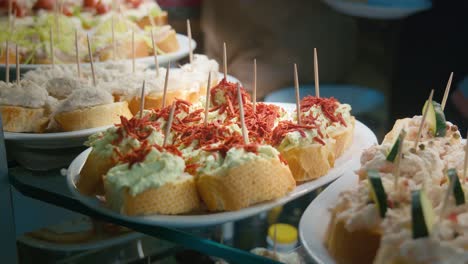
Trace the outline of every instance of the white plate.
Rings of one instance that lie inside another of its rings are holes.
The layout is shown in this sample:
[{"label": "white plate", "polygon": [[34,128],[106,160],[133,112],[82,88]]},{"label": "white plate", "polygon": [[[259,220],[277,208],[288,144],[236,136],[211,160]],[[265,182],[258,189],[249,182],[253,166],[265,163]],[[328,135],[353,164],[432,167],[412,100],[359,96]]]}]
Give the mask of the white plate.
[{"label": "white plate", "polygon": [[[353,172],[360,168],[360,163],[357,159],[346,171],[343,176],[333,183],[321,193],[318,197],[314,199],[303,214],[300,221],[299,230],[300,239],[303,246],[311,257],[319,264],[334,264],[336,263],[329,253],[324,244],[325,234],[330,221],[331,215],[329,209],[334,207],[336,204],[340,193],[353,188],[357,186],[359,181],[358,176]],[[361,153],[356,153],[360,157]]]},{"label": "white plate", "polygon": [[375,4],[362,3],[358,3],[347,0],[322,0],[326,3],[331,7],[338,12],[353,16],[360,17],[376,19],[399,19],[404,18],[413,14],[419,12],[429,9],[433,6],[430,1],[420,1],[420,3],[411,5],[405,5],[403,4],[399,6],[397,5],[384,6]]},{"label": "white plate", "polygon": [[[113,217],[123,219],[127,221],[149,225],[155,225],[175,227],[189,227],[206,226],[229,222],[249,217],[283,204],[295,199],[316,189],[334,180],[342,175],[353,164],[353,160],[359,160],[360,156],[356,156],[355,153],[360,153],[365,149],[376,143],[377,139],[371,130],[357,120],[356,124],[354,137],[352,146],[335,162],[335,167],[329,171],[327,175],[316,180],[304,183],[298,186],[286,196],[276,200],[262,203],[236,211],[215,213],[210,213],[195,215],[157,215],[134,217],[125,216],[115,212],[103,206],[101,202],[95,197],[87,197],[80,194],[76,188],[75,183],[79,177],[79,173],[86,160],[86,159],[92,149],[88,149],[79,155],[71,164],[67,172],[67,183],[70,190],[73,195],[84,204],[94,210]],[[295,104],[279,104],[279,105],[290,111],[295,109]]]},{"label": "white plate", "polygon": [[[167,65],[170,62],[174,62],[179,60],[189,55],[189,40],[187,36],[181,34],[177,34],[177,39],[179,43],[180,48],[178,51],[166,54],[158,55],[158,61],[161,66]],[[50,64],[21,64],[20,67],[22,72],[30,71],[42,66],[50,66]],[[154,65],[154,56],[138,58],[134,61],[141,63],[149,65]],[[196,48],[197,44],[192,38],[192,51]],[[16,64],[10,64],[10,71],[15,70],[16,68]],[[0,64],[0,70],[5,70],[5,64]],[[95,65],[103,64],[107,62],[95,62]]]}]

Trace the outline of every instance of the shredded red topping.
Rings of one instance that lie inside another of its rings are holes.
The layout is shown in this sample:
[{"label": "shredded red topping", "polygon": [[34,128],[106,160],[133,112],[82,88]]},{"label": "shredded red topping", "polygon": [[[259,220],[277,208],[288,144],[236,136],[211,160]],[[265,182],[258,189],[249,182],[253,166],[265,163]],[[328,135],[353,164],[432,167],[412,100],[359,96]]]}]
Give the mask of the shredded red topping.
[{"label": "shredded red topping", "polygon": [[[318,130],[317,126],[313,125],[299,125],[290,121],[281,121],[278,125],[273,131],[271,141],[272,145],[276,145],[274,146],[280,145],[282,141],[287,134],[291,132],[295,132],[295,131],[299,132],[302,137],[306,137],[307,135],[304,130],[312,129],[316,129]],[[313,140],[318,143],[324,145],[325,145],[325,142],[320,137],[320,133],[319,136],[314,137]]]},{"label": "shredded red topping", "polygon": [[[256,106],[256,112],[254,113],[251,107],[247,108],[247,111],[245,115],[245,121],[246,127],[249,132],[249,138],[253,141],[257,143],[270,142],[273,133],[273,129],[276,121],[280,116],[280,108],[277,106],[269,104],[258,103]],[[239,120],[238,125],[241,126],[240,122]]]},{"label": "shredded red topping", "polygon": [[116,145],[120,143],[126,135],[127,135],[140,141],[144,141],[150,136],[153,131],[151,127],[155,128],[159,130],[159,123],[154,122],[150,121],[149,116],[145,116],[141,118],[134,117],[129,120],[123,116],[120,116],[121,123],[116,125],[118,128],[116,132],[117,134],[117,138],[111,144]]},{"label": "shredded red topping", "polygon": [[129,152],[125,155],[123,155],[117,150],[116,152],[119,157],[119,161],[123,163],[128,163],[129,168],[131,169],[134,164],[143,162],[152,149],[152,146],[147,142],[149,141],[144,141],[140,147]]},{"label": "shredded red topping", "polygon": [[449,213],[448,219],[453,222],[456,223],[458,222],[458,215],[455,213],[451,213],[450,215]]},{"label": "shredded red topping", "polygon": [[[211,104],[215,107],[209,110],[212,111],[218,111],[219,115],[225,113],[226,111],[229,118],[236,117],[238,116],[238,105],[237,85],[229,82],[225,79],[224,79],[216,86],[210,89]],[[247,107],[251,107],[251,99],[249,94],[241,86],[241,96],[245,111]],[[225,100],[225,103],[216,102],[216,95],[220,90],[223,95]]]},{"label": "shredded red topping", "polygon": [[[339,105],[339,102],[333,97],[327,98],[308,96],[302,99],[300,103],[301,107],[301,112],[304,113],[310,110],[314,106],[319,106],[327,119],[332,123],[340,122],[344,126],[348,126],[340,113],[336,114],[335,112]],[[315,123],[316,117],[308,116],[304,116],[301,121],[305,124],[310,124]]]}]

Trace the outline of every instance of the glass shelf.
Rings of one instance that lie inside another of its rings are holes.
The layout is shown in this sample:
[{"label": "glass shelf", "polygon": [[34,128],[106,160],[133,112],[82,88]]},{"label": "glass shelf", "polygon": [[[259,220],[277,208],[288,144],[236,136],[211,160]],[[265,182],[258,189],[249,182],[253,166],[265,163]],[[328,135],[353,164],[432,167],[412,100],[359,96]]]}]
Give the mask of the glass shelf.
[{"label": "glass shelf", "polygon": [[280,263],[273,260],[256,255],[244,250],[219,243],[207,238],[218,230],[219,226],[206,228],[188,229],[177,229],[158,226],[149,226],[111,217],[100,213],[90,209],[74,198],[73,198],[66,185],[66,177],[61,174],[59,170],[43,172],[33,172],[20,167],[14,167],[9,169],[9,181],[19,192],[26,196],[51,204],[94,218],[123,226],[138,232],[173,243],[184,248],[194,250],[210,256],[221,258],[232,263]]}]

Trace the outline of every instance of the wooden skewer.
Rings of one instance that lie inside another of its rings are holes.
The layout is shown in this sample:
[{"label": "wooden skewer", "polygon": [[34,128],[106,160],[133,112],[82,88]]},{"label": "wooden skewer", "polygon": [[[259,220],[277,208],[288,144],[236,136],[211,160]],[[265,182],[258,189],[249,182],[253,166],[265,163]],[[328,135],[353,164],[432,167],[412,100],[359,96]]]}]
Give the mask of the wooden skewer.
[{"label": "wooden skewer", "polygon": [[224,41],[223,46],[223,58],[224,74],[224,79],[227,80],[227,57],[226,44]]},{"label": "wooden skewer", "polygon": [[465,146],[465,155],[463,171],[463,178],[465,182],[466,180],[466,179],[468,175],[467,176],[468,164],[468,129],[467,132]]},{"label": "wooden skewer", "polygon": [[132,32],[132,73],[135,73],[135,33],[133,29]]},{"label": "wooden skewer", "polygon": [[17,44],[15,49],[16,63],[16,82],[18,86],[20,83],[20,78],[21,80],[20,73],[20,68],[19,57],[18,46]]},{"label": "wooden skewer", "polygon": [[207,90],[206,93],[205,110],[204,125],[206,126],[208,123],[209,104],[210,100],[210,93],[211,75],[211,71],[209,71],[208,76]]},{"label": "wooden skewer", "polygon": [[168,81],[169,75],[171,64],[171,62],[169,62],[166,72],[164,84],[163,94],[162,103],[162,107],[163,109],[166,105],[166,99],[167,93]]},{"label": "wooden skewer", "polygon": [[241,126],[244,143],[245,144],[249,144],[248,131],[247,131],[245,123],[244,110],[241,92],[239,83],[237,83],[237,89],[239,108],[240,112],[240,116]]},{"label": "wooden skewer", "polygon": [[94,67],[93,58],[92,54],[90,41],[89,34],[87,34],[87,40],[88,52],[90,63],[92,74],[93,81],[93,85],[96,86],[96,79]]},{"label": "wooden skewer", "polygon": [[400,174],[400,165],[402,157],[403,149],[403,144],[407,133],[406,130],[402,129],[401,133],[399,135],[399,140],[398,151],[395,162],[394,167],[394,172],[393,170],[394,178],[394,187],[396,193],[398,190],[398,182]]},{"label": "wooden skewer", "polygon": [[143,116],[143,112],[145,104],[145,80],[143,80],[142,88],[141,92],[140,103],[140,112],[139,114],[140,120]]},{"label": "wooden skewer", "polygon": [[9,26],[8,30],[11,31],[12,31],[13,27],[13,23],[12,19],[13,11],[12,13],[13,9],[13,0],[8,0],[8,20]]},{"label": "wooden skewer", "polygon": [[187,31],[189,42],[189,61],[191,65],[193,61],[192,41],[192,37],[190,21],[191,20],[187,19]]},{"label": "wooden skewer", "polygon": [[5,79],[8,84],[10,81],[10,73],[9,56],[9,42],[7,38],[6,43],[5,57],[6,61],[6,70],[5,75],[6,73]]},{"label": "wooden skewer", "polygon": [[439,234],[440,229],[439,225],[442,221],[446,214],[446,212],[448,205],[450,197],[452,196],[455,183],[455,180],[449,180],[449,185],[444,196],[441,207],[439,220],[432,232],[431,236],[435,236]]},{"label": "wooden skewer", "polygon": [[154,19],[154,17],[152,16],[149,8],[146,9],[149,20],[151,25],[151,29],[153,29],[156,25]]},{"label": "wooden skewer", "polygon": [[[417,148],[421,135],[427,115],[429,107],[426,107],[425,111],[424,112],[422,117],[420,126],[418,132],[417,137],[415,141],[414,148],[416,152],[417,150]],[[432,100],[434,92],[434,91],[432,88],[428,101],[428,105],[432,104]]]},{"label": "wooden skewer", "polygon": [[295,62],[294,67],[294,83],[295,87],[296,103],[297,121],[298,125],[300,125],[302,124],[301,120],[301,116],[300,97],[300,91],[299,87],[298,74],[297,65]]},{"label": "wooden skewer", "polygon": [[451,86],[453,76],[453,72],[451,72],[448,82],[446,86],[442,102],[441,101],[441,105],[442,111],[443,111],[446,105],[446,104],[448,97]]},{"label": "wooden skewer", "polygon": [[50,47],[51,59],[53,68],[55,68],[55,62],[54,47],[53,36],[54,38],[52,27],[50,27],[49,37],[50,39]]},{"label": "wooden skewer", "polygon": [[154,39],[154,36],[153,29],[151,29],[151,33],[152,47],[154,56],[154,60],[156,69],[156,78],[160,77],[159,76],[159,65],[157,55],[157,51]]},{"label": "wooden skewer", "polygon": [[317,98],[320,98],[319,85],[319,76],[318,61],[317,50],[318,49],[314,48],[314,70],[315,88],[315,94]]},{"label": "wooden skewer", "polygon": [[81,73],[80,60],[80,56],[78,42],[78,32],[76,28],[75,30],[75,58],[77,66],[77,70],[78,78],[81,78]]},{"label": "wooden skewer", "polygon": [[116,60],[117,53],[116,48],[115,31],[115,16],[116,15],[112,14],[111,21],[111,28],[112,40],[113,56],[113,60]]},{"label": "wooden skewer", "polygon": [[173,121],[175,109],[175,102],[173,102],[171,108],[168,121],[166,127],[165,135],[163,143],[163,147],[165,147],[167,143],[167,140],[169,136],[171,129]]},{"label": "wooden skewer", "polygon": [[59,29],[60,31],[59,24],[59,16],[58,11],[59,13],[58,1],[54,1],[54,16],[55,28],[57,40],[59,41]]},{"label": "wooden skewer", "polygon": [[256,113],[256,106],[257,88],[257,66],[256,59],[254,59],[254,72],[253,89],[253,95],[252,93],[253,101],[253,112]]}]

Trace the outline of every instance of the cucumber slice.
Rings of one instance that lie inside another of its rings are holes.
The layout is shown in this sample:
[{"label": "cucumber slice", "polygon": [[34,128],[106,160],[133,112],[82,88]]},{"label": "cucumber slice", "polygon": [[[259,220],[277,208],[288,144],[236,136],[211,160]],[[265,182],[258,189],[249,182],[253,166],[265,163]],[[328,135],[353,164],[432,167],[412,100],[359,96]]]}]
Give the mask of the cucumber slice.
[{"label": "cucumber slice", "polygon": [[432,230],[434,222],[435,217],[432,205],[426,194],[424,190],[416,190],[412,192],[412,203],[411,212],[412,218],[413,238],[415,239],[424,237],[428,237]]},{"label": "cucumber slice", "polygon": [[371,197],[375,203],[381,217],[384,218],[387,210],[387,196],[384,189],[381,178],[378,171],[374,170],[369,170],[367,173],[369,184]]},{"label": "cucumber slice", "polygon": [[455,169],[451,168],[453,169],[449,169],[447,173],[448,174],[449,184],[453,181],[454,181],[453,190],[453,194],[455,199],[456,205],[460,205],[465,204],[465,198],[464,191],[461,185],[460,180]]},{"label": "cucumber slice", "polygon": [[405,129],[402,129],[399,134],[397,138],[391,148],[389,153],[387,155],[386,160],[392,162],[394,162],[398,153],[400,143],[406,133],[404,130]]},{"label": "cucumber slice", "polygon": [[[446,134],[446,121],[445,116],[440,104],[434,101],[432,101],[432,103],[429,107],[428,113],[426,118],[426,122],[428,123],[430,131],[432,132],[435,137],[444,137]],[[423,108],[423,113],[428,105],[428,101],[426,101]]]}]

